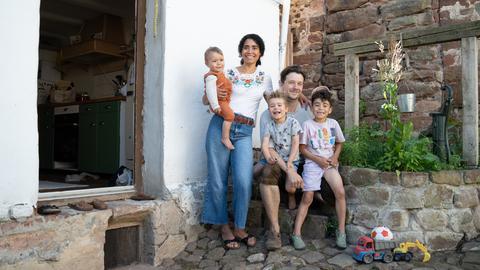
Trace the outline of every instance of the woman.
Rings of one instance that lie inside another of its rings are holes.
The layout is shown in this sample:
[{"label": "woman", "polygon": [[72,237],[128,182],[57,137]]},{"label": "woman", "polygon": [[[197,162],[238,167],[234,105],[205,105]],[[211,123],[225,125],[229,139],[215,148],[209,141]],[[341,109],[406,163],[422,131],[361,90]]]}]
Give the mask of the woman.
[{"label": "woman", "polygon": [[[265,94],[272,92],[272,82],[270,77],[258,67],[261,63],[260,59],[264,54],[265,46],[261,37],[255,34],[248,34],[242,38],[237,48],[241,58],[241,65],[233,69],[227,70],[226,75],[232,82],[232,92],[230,105],[235,113],[235,117],[231,127],[230,138],[234,146],[234,150],[227,149],[221,142],[221,135],[223,119],[215,114],[212,118],[209,125],[206,141],[208,173],[207,184],[205,188],[204,208],[202,218],[203,223],[221,225],[221,232],[225,249],[238,249],[241,241],[250,247],[255,246],[256,240],[254,236],[250,235],[245,231],[245,227],[251,193],[253,168],[252,133],[260,101]],[[232,171],[233,191],[233,202],[234,228],[233,233],[228,224],[227,203],[228,172]],[[225,91],[219,90],[219,96],[225,95]],[[204,95],[203,103],[207,105],[208,101]]]}]

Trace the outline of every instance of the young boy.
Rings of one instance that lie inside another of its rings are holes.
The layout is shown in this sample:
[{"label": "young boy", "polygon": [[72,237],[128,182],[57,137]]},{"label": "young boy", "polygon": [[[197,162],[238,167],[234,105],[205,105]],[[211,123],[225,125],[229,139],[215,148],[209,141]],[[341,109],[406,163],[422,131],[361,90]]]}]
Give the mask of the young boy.
[{"label": "young boy", "polygon": [[321,180],[323,176],[331,188],[335,196],[336,213],[338,220],[338,229],[336,235],[336,246],[343,249],[346,248],[345,221],[346,209],[345,193],[341,176],[338,171],[338,159],[342,148],[342,144],[345,140],[341,128],[336,120],[328,118],[332,111],[332,104],[331,93],[326,89],[314,92],[311,99],[314,119],[306,121],[303,126],[303,132],[300,141],[300,151],[304,156],[306,160],[302,176],[304,181],[303,196],[296,217],[293,233],[291,237],[295,249],[305,249],[305,244],[301,237],[301,229],[309,208],[312,202],[314,196],[314,192],[320,190]]},{"label": "young boy", "polygon": [[287,102],[283,92],[277,91],[271,94],[267,99],[269,113],[271,117],[271,121],[267,122],[265,132],[262,141],[262,153],[269,164],[278,164],[282,171],[281,178],[286,178],[285,188],[288,194],[289,205],[295,204],[295,194],[296,188],[292,183],[294,179],[301,178],[297,173],[297,169],[299,160],[299,135],[302,130],[298,121],[294,118],[287,115]]},{"label": "young boy", "polygon": [[[209,47],[204,54],[205,62],[206,66],[210,69],[208,73],[204,75],[206,96],[207,96],[209,103],[213,112],[223,117],[224,120],[222,128],[222,143],[230,150],[235,149],[229,137],[230,129],[232,123],[234,119],[234,112],[229,106],[232,89],[232,84],[226,77],[223,72],[224,68],[224,58],[223,53],[218,47]],[[217,88],[224,88],[227,92],[227,96],[224,98],[217,98]]]}]

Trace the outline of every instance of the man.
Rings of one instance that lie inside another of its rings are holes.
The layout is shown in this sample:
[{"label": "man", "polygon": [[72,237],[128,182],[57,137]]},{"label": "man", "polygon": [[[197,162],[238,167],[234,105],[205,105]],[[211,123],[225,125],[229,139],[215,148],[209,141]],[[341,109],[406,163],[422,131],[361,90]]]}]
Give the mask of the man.
[{"label": "man", "polygon": [[[261,161],[254,167],[254,175],[260,182],[260,191],[263,203],[270,223],[270,227],[267,235],[266,246],[268,250],[273,250],[281,248],[280,227],[279,225],[278,214],[280,202],[280,191],[279,186],[286,174],[277,164],[271,165]],[[280,91],[283,91],[287,97],[288,114],[296,119],[302,125],[304,121],[312,118],[311,112],[303,108],[300,103],[305,75],[299,66],[288,66],[280,74]],[[262,139],[265,132],[266,124],[271,119],[268,110],[262,113],[260,121],[260,134]],[[302,188],[303,182],[299,174],[295,173],[292,178],[294,179],[293,183],[296,188]],[[291,204],[288,208],[292,208]]]}]

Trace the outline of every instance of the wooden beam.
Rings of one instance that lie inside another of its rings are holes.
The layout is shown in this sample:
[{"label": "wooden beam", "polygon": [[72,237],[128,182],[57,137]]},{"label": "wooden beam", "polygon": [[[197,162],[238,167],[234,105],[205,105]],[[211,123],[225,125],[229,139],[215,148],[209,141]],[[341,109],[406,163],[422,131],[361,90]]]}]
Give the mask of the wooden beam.
[{"label": "wooden beam", "polygon": [[462,130],[463,144],[463,159],[466,161],[467,167],[478,167],[478,151],[479,149],[478,128],[478,52],[477,37],[462,38],[462,83],[463,105],[463,126]]},{"label": "wooden beam", "polygon": [[144,83],[145,53],[146,20],[146,0],[136,0],[136,20],[135,24],[136,32],[135,63],[135,105],[134,124],[135,128],[134,133],[134,170],[135,188],[137,192],[144,192],[144,187],[142,169],[144,165],[143,146],[143,117],[144,95]]},{"label": "wooden beam", "polygon": [[345,129],[347,130],[359,125],[359,59],[358,55],[352,54],[347,54],[345,57]]},{"label": "wooden beam", "polygon": [[475,37],[480,36],[480,21],[475,21],[466,23],[437,27],[433,27],[425,29],[402,32],[391,33],[385,36],[378,37],[333,44],[334,54],[338,56],[352,53],[359,54],[374,52],[378,52],[378,47],[375,43],[375,41],[383,41],[385,45],[392,37],[396,39],[402,39],[404,48],[441,43],[443,42],[456,41],[466,37]]}]

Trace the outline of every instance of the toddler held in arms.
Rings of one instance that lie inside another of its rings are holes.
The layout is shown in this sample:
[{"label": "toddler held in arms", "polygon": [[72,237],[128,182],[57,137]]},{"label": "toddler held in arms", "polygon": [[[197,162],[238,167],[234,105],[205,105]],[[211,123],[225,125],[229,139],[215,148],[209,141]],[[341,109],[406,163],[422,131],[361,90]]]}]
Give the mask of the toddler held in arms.
[{"label": "toddler held in arms", "polygon": [[[209,47],[204,54],[206,66],[210,68],[209,72],[204,75],[206,96],[207,96],[211,109],[216,114],[221,116],[224,120],[222,128],[222,142],[229,150],[233,150],[234,147],[229,137],[230,129],[232,123],[234,119],[234,113],[229,104],[232,91],[232,84],[226,77],[223,72],[224,68],[224,58],[223,53],[218,47]],[[217,96],[217,89],[222,89],[226,90],[228,96],[221,98]]]}]

